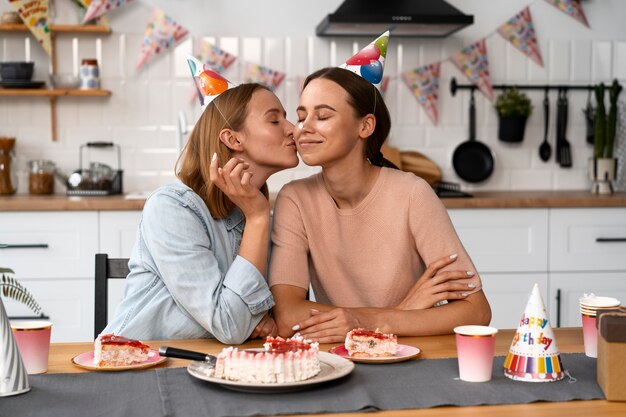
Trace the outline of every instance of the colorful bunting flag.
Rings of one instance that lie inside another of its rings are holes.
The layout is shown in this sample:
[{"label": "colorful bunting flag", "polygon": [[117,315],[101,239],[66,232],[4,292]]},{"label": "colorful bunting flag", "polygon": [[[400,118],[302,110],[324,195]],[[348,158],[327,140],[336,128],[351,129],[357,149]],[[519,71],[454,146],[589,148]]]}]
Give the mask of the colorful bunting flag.
[{"label": "colorful bunting flag", "polygon": [[49,2],[48,0],[8,0],[18,12],[25,25],[27,26],[42,46],[48,55],[52,55],[52,47],[50,31],[48,24]]},{"label": "colorful bunting flag", "polygon": [[245,63],[244,68],[244,82],[256,82],[266,86],[273,91],[277,89],[284,79],[286,74],[266,67],[250,63]]},{"label": "colorful bunting flag", "polygon": [[528,57],[535,61],[538,65],[543,67],[543,62],[533,24],[529,6],[522,10],[522,11],[498,28],[498,33],[512,44]]},{"label": "colorful bunting flag", "polygon": [[490,79],[487,50],[484,38],[474,44],[464,48],[459,52],[452,56],[450,59],[467,78],[475,85],[491,100],[493,100],[493,90]]},{"label": "colorful bunting flag", "polygon": [[580,22],[586,26],[590,27],[587,20],[579,0],[545,0],[549,3],[553,5],[563,12],[567,14]]},{"label": "colorful bunting flag", "polygon": [[438,125],[438,98],[440,67],[440,62],[423,66],[413,70],[403,73],[402,76],[407,86],[411,89],[413,94],[434,125]]},{"label": "colorful bunting flag", "polygon": [[136,66],[137,69],[141,68],[148,60],[162,52],[187,35],[188,30],[177,23],[158,8],[154,8],[152,14],[151,18],[147,26],[142,44],[140,54]]},{"label": "colorful bunting flag", "polygon": [[202,62],[214,70],[221,73],[227,69],[236,61],[237,57],[219,48],[204,40],[197,43],[195,56]]},{"label": "colorful bunting flag", "polygon": [[131,0],[79,0],[88,8],[82,23],[85,23],[93,19],[97,18],[110,11],[116,8],[120,7]]}]

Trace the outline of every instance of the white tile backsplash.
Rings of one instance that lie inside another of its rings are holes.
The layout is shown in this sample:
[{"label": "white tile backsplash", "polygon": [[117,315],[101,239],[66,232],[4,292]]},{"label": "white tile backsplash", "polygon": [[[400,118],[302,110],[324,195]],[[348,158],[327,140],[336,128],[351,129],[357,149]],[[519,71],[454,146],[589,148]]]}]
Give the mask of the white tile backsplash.
[{"label": "white tile backsplash", "polygon": [[[28,160],[39,158],[53,159],[64,170],[71,171],[78,168],[79,146],[89,141],[112,141],[121,145],[125,192],[150,190],[173,179],[173,167],[176,160],[176,124],[179,110],[186,112],[190,131],[200,112],[197,99],[192,101],[193,87],[184,58],[193,51],[194,43],[203,36],[239,58],[224,75],[235,83],[242,82],[242,64],[247,61],[286,72],[288,77],[277,91],[291,121],[295,121],[301,80],[309,73],[326,66],[340,64],[369,41],[362,38],[323,38],[307,35],[281,36],[230,32],[218,37],[207,24],[205,33],[193,33],[169,52],[156,57],[138,71],[135,65],[151,8],[143,2],[132,2],[108,16],[113,31],[110,35],[62,34],[57,35],[57,73],[73,73],[82,58],[99,57],[103,87],[113,92],[109,98],[60,97],[57,101],[58,142],[51,142],[49,100],[45,98],[0,97],[0,135],[17,136],[18,163],[24,168]],[[497,24],[478,32],[478,25],[491,19],[491,14],[513,15],[517,11],[506,5],[492,2],[498,10],[475,13],[477,23],[469,30],[444,39],[391,38],[384,75],[391,77],[386,97],[393,123],[389,144],[403,150],[416,150],[430,157],[441,168],[445,180],[461,182],[452,169],[451,160],[455,147],[468,139],[468,90],[458,91],[455,97],[450,94],[450,80],[454,76],[460,84],[467,84],[465,77],[447,58],[464,46],[476,41],[475,33],[485,34]],[[492,83],[528,84],[561,83],[586,84],[618,78],[623,84],[626,80],[626,35],[602,38],[543,2],[531,5],[545,67],[538,66],[496,33],[486,37]],[[554,161],[556,93],[550,92],[550,127],[549,140],[553,147],[553,158],[546,163],[538,157],[538,148],[543,138],[543,91],[529,91],[535,110],[528,123],[524,141],[519,144],[502,143],[497,138],[497,117],[491,102],[476,92],[477,138],[489,146],[496,156],[496,171],[482,184],[462,184],[468,190],[588,189],[586,166],[592,148],[585,143],[585,122],[581,110],[587,103],[587,91],[570,91],[567,135],[572,147],[573,168],[563,170]],[[401,78],[402,72],[442,60],[439,96],[439,123],[436,127],[425,114]],[[0,32],[0,59],[5,60],[22,60],[29,54],[37,64],[34,79],[47,80],[50,60],[27,33]],[[275,175],[268,182],[271,191],[278,191],[284,183],[319,172],[319,168],[301,165]],[[56,22],[76,24],[77,17],[71,2],[63,0],[57,10]],[[591,18],[600,6],[584,4]],[[544,35],[555,21],[560,25],[560,32],[551,31],[549,36]],[[27,192],[27,184],[21,182],[19,192]],[[64,193],[63,187],[57,187],[57,192]]]}]

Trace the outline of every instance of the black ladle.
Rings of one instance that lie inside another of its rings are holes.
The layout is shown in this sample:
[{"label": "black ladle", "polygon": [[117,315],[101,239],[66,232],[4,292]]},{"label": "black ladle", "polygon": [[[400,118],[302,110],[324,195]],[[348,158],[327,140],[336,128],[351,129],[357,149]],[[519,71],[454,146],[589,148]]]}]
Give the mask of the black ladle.
[{"label": "black ladle", "polygon": [[544,161],[549,161],[551,154],[551,146],[548,142],[549,120],[549,106],[548,89],[546,89],[544,98],[543,102],[544,116],[544,140],[540,146],[539,151],[540,158]]}]

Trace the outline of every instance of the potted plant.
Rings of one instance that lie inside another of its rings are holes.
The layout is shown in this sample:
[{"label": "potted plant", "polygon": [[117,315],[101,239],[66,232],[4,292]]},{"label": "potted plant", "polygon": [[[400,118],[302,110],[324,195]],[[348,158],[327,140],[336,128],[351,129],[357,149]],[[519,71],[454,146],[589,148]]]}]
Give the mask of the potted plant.
[{"label": "potted plant", "polygon": [[508,142],[520,142],[523,140],[526,123],[529,116],[531,115],[533,107],[528,97],[515,88],[505,90],[497,99],[495,106],[499,119],[498,138],[503,141]]},{"label": "potted plant", "polygon": [[589,176],[592,181],[592,193],[597,194],[612,194],[613,190],[611,182],[615,179],[617,167],[617,159],[613,157],[614,146],[617,123],[617,102],[619,94],[621,93],[622,87],[615,79],[609,91],[610,107],[609,113],[607,118],[604,102],[605,88],[604,83],[598,84],[595,88],[595,92],[597,104],[594,125],[595,129],[594,148],[594,155],[589,160],[588,168]]}]

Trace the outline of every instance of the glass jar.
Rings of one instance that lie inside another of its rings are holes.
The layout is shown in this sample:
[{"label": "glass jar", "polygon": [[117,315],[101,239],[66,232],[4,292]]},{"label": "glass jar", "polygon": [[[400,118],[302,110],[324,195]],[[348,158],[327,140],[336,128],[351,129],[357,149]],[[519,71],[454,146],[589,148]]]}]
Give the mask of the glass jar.
[{"label": "glass jar", "polygon": [[14,163],[15,154],[13,149],[15,144],[15,138],[0,137],[0,195],[11,195],[15,193],[17,189],[17,177]]},{"label": "glass jar", "polygon": [[100,88],[100,77],[98,63],[97,59],[82,59],[79,72],[80,86],[80,90],[94,90]]},{"label": "glass jar", "polygon": [[55,166],[54,162],[47,160],[33,160],[28,162],[29,182],[29,193],[35,195],[46,195],[54,193],[54,180]]}]

